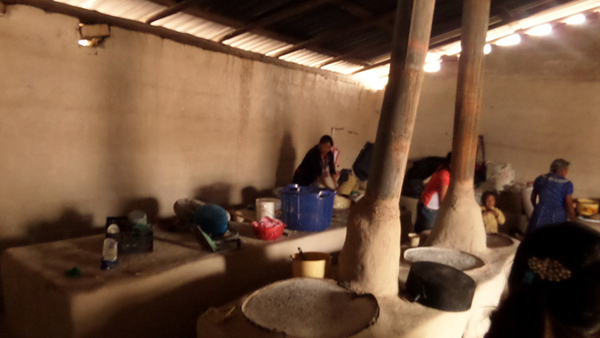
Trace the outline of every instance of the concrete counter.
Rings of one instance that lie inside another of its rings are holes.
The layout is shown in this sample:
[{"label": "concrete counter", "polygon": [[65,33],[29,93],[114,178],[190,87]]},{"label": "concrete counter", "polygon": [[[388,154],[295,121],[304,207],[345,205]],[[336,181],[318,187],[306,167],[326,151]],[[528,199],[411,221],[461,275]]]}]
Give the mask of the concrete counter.
[{"label": "concrete counter", "polygon": [[[328,231],[316,233],[291,232],[275,241],[262,241],[251,237],[251,226],[232,222],[232,228],[237,229],[242,237],[242,249],[223,253],[211,253],[201,249],[192,234],[155,231],[154,252],[119,257],[119,265],[115,270],[101,271],[100,267],[103,235],[9,249],[2,256],[2,273],[6,320],[17,337],[195,337],[195,323],[198,315],[211,306],[227,302],[263,285],[291,276],[290,254],[297,252],[299,246],[305,251],[337,252],[341,250],[345,237],[345,219],[336,218]],[[80,268],[84,275],[80,278],[65,277],[65,271],[74,267]]]},{"label": "concrete counter", "polygon": [[[378,298],[380,309],[380,314],[376,323],[367,329],[353,336],[352,338],[371,338],[375,337],[388,338],[482,338],[489,326],[489,314],[496,307],[505,288],[513,257],[519,242],[513,239],[511,243],[505,246],[490,248],[478,256],[487,264],[483,267],[464,272],[476,281],[477,287],[472,306],[469,311],[461,312],[446,312],[426,307],[416,303],[412,303],[400,297],[392,297]],[[233,338],[237,337],[254,338],[284,337],[283,333],[268,332],[250,323],[239,309],[243,298],[223,305],[222,309],[235,308],[231,318],[223,322],[216,323],[208,316],[204,315],[199,317],[197,324],[197,338]],[[400,267],[399,283],[403,286],[411,266],[404,263]]]}]

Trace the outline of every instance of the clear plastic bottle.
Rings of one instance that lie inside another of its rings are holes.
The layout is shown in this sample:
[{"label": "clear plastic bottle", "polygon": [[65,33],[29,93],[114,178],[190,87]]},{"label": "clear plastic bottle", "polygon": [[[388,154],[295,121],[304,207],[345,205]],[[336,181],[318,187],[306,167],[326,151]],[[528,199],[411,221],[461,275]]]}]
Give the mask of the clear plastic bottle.
[{"label": "clear plastic bottle", "polygon": [[101,267],[102,270],[108,270],[116,267],[118,262],[117,258],[118,254],[118,235],[120,232],[119,226],[115,224],[111,224],[107,229],[107,236],[104,241],[103,246],[103,255]]}]

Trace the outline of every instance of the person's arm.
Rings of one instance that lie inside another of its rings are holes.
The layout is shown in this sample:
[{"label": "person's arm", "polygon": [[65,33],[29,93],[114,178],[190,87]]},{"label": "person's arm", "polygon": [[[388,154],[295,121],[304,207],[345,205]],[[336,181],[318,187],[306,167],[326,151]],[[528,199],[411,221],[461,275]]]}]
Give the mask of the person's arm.
[{"label": "person's arm", "polygon": [[333,152],[329,152],[331,153],[328,153],[329,161],[329,171],[334,184],[334,189],[337,189],[338,187],[338,178],[335,166],[334,157]]},{"label": "person's arm", "polygon": [[530,197],[532,205],[535,207],[537,202],[537,198],[538,192],[534,189],[533,189]]},{"label": "person's arm", "polygon": [[446,195],[448,189],[448,185],[441,184],[439,195],[440,199],[440,204],[443,201]]},{"label": "person's arm", "polygon": [[448,170],[443,170],[441,171],[440,172],[440,181],[441,179],[440,186],[439,196],[440,200],[440,204],[444,199],[447,193],[450,181],[450,174]]},{"label": "person's arm", "polygon": [[569,219],[574,222],[576,222],[576,217],[575,208],[574,210],[572,195],[567,195],[565,198],[565,205]]},{"label": "person's arm", "polygon": [[500,209],[496,208],[493,208],[492,211],[497,220],[498,224],[501,225],[505,223],[505,217],[503,213]]}]

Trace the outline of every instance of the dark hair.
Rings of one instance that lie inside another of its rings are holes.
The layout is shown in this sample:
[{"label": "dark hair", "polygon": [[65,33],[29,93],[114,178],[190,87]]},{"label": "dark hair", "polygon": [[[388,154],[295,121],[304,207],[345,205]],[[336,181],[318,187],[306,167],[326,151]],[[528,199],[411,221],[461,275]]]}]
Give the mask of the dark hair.
[{"label": "dark hair", "polygon": [[567,161],[563,159],[557,159],[553,161],[550,168],[550,173],[556,174],[563,170],[568,169],[570,162]]},{"label": "dark hair", "polygon": [[333,141],[332,137],[328,135],[325,135],[321,137],[319,143],[320,144],[330,143],[333,147]]},{"label": "dark hair", "polygon": [[481,199],[482,206],[483,205],[485,205],[486,200],[488,196],[494,196],[495,199],[497,199],[497,194],[493,191],[486,191],[482,194]]},{"label": "dark hair", "polygon": [[[547,319],[555,337],[566,338],[583,338],[600,330],[600,233],[586,226],[574,223],[565,223],[542,227],[528,234],[517,250],[508,281],[509,292],[508,297],[491,316],[491,327],[485,338],[543,338]],[[540,260],[551,263],[556,269],[541,270],[535,262]],[[559,281],[548,276],[557,276],[555,271],[559,271]]]}]

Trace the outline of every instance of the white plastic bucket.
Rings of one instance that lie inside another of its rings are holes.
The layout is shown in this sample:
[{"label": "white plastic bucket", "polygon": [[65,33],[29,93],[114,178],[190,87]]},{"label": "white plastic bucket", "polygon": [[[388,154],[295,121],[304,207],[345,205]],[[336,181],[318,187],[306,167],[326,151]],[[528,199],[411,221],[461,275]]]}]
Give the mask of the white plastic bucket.
[{"label": "white plastic bucket", "polygon": [[280,199],[272,198],[256,198],[256,204],[257,220],[260,220],[266,216],[272,218],[276,218],[280,212],[281,208],[281,203]]}]

